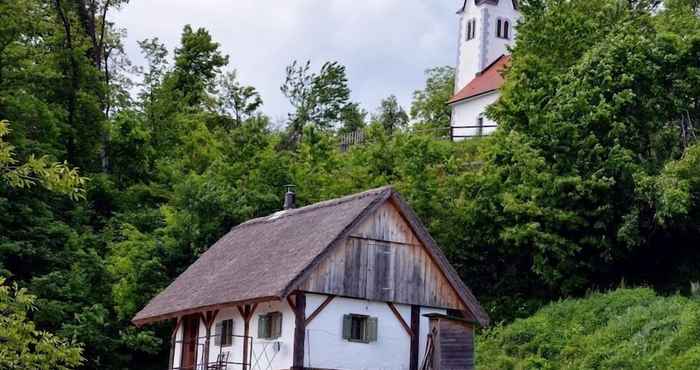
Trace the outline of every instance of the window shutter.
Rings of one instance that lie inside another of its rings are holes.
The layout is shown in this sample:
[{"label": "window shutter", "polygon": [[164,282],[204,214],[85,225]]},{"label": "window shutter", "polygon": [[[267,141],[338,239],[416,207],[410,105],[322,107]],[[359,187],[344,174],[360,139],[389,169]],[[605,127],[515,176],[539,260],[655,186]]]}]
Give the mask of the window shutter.
[{"label": "window shutter", "polygon": [[269,323],[269,316],[265,315],[261,315],[259,316],[258,325],[258,338],[260,338],[264,339],[269,337],[269,332],[268,330],[269,326],[268,321]]},{"label": "window shutter", "polygon": [[367,326],[365,331],[366,335],[366,341],[369,342],[373,342],[377,341],[378,319],[379,318],[373,317],[368,317],[366,323]]},{"label": "window shutter", "polygon": [[342,338],[348,340],[351,338],[351,333],[352,319],[351,315],[344,315],[343,317]]},{"label": "window shutter", "polygon": [[272,318],[271,327],[271,333],[270,338],[275,339],[273,338],[278,338],[281,336],[282,324],[282,314],[278,312],[271,314]]},{"label": "window shutter", "polygon": [[222,341],[223,329],[223,321],[219,321],[215,326],[215,345],[217,346],[221,346]]},{"label": "window shutter", "polygon": [[227,342],[229,345],[233,345],[233,341],[234,325],[234,320],[229,320],[229,330],[227,334]]}]

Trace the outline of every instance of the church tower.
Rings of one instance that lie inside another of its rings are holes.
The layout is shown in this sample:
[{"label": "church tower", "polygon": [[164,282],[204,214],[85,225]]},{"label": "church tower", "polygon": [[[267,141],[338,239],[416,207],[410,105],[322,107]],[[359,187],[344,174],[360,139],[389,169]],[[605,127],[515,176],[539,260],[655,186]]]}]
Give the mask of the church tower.
[{"label": "church tower", "polygon": [[520,17],[516,0],[464,0],[462,8],[458,11],[460,28],[457,71],[455,93],[459,91],[479,73],[503,55],[508,53],[507,49],[513,42],[515,38],[515,25]]},{"label": "church tower", "polygon": [[500,97],[498,90],[504,82],[499,73],[509,63],[508,47],[514,44],[516,33],[515,27],[521,16],[518,9],[518,0],[463,0],[462,6],[457,13],[460,17],[459,30],[458,56],[456,70],[454,95],[448,103],[452,108],[452,138],[466,138],[485,135],[495,130],[495,123],[488,120],[484,115],[486,108]]}]

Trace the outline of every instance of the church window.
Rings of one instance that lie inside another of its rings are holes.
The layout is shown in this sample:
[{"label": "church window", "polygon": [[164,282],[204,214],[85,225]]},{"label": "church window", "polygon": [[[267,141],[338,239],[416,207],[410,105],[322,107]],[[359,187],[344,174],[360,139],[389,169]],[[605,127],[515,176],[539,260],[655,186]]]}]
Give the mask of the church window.
[{"label": "church window", "polygon": [[497,22],[496,26],[497,30],[496,29],[496,34],[498,38],[506,39],[510,39],[510,22],[507,20],[502,19],[498,19]]},{"label": "church window", "polygon": [[476,26],[476,20],[472,19],[467,21],[467,28],[466,39],[467,41],[471,40],[475,38]]}]

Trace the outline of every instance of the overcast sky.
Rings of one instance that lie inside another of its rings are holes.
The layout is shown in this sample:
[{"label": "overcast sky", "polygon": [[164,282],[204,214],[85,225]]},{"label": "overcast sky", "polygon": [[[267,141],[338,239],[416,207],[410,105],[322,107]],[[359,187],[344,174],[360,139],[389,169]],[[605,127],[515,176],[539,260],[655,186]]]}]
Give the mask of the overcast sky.
[{"label": "overcast sky", "polygon": [[338,61],[346,66],[353,100],[361,103],[366,110],[374,111],[382,98],[394,93],[408,110],[413,91],[424,86],[424,69],[435,66],[454,65],[456,60],[457,20],[455,12],[460,5],[460,0],[133,0],[111,18],[120,26],[127,29],[126,50],[134,64],[143,64],[136,41],[157,36],[171,50],[178,45],[182,27],[187,24],[208,29],[230,59],[229,69],[237,69],[242,82],[257,87],[264,100],[263,110],[275,120],[285,117],[290,108],[279,88],[284,76],[284,68],[293,60],[311,60],[316,68],[325,61]]}]

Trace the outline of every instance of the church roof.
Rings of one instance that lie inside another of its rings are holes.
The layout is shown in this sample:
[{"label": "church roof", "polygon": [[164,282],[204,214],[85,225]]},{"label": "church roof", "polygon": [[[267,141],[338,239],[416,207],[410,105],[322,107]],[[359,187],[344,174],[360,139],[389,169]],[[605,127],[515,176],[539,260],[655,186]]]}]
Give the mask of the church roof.
[{"label": "church roof", "polygon": [[[475,1],[476,6],[477,5],[481,5],[483,3],[488,3],[494,5],[498,5],[499,1],[500,0],[471,0],[471,1]],[[514,10],[518,10],[519,8],[518,0],[512,0]],[[465,0],[463,4],[463,5],[458,12],[458,13],[463,11],[466,7],[469,0]]]},{"label": "church roof", "polygon": [[495,61],[481,72],[471,81],[448,101],[448,104],[452,104],[471,98],[491,92],[495,91],[501,88],[504,82],[502,72],[509,63],[511,58],[510,55],[503,55]]},{"label": "church roof", "polygon": [[237,226],[217,242],[171,284],[147,304],[132,320],[137,326],[206,310],[270,300],[282,300],[304,280],[305,276],[331,248],[345,238],[362,221],[388,200],[394,202],[444,274],[452,287],[477,321],[488,326],[489,319],[470,290],[465,285],[415,214],[392,187],[384,187],[292,210],[281,211],[272,215],[251,220]]}]

